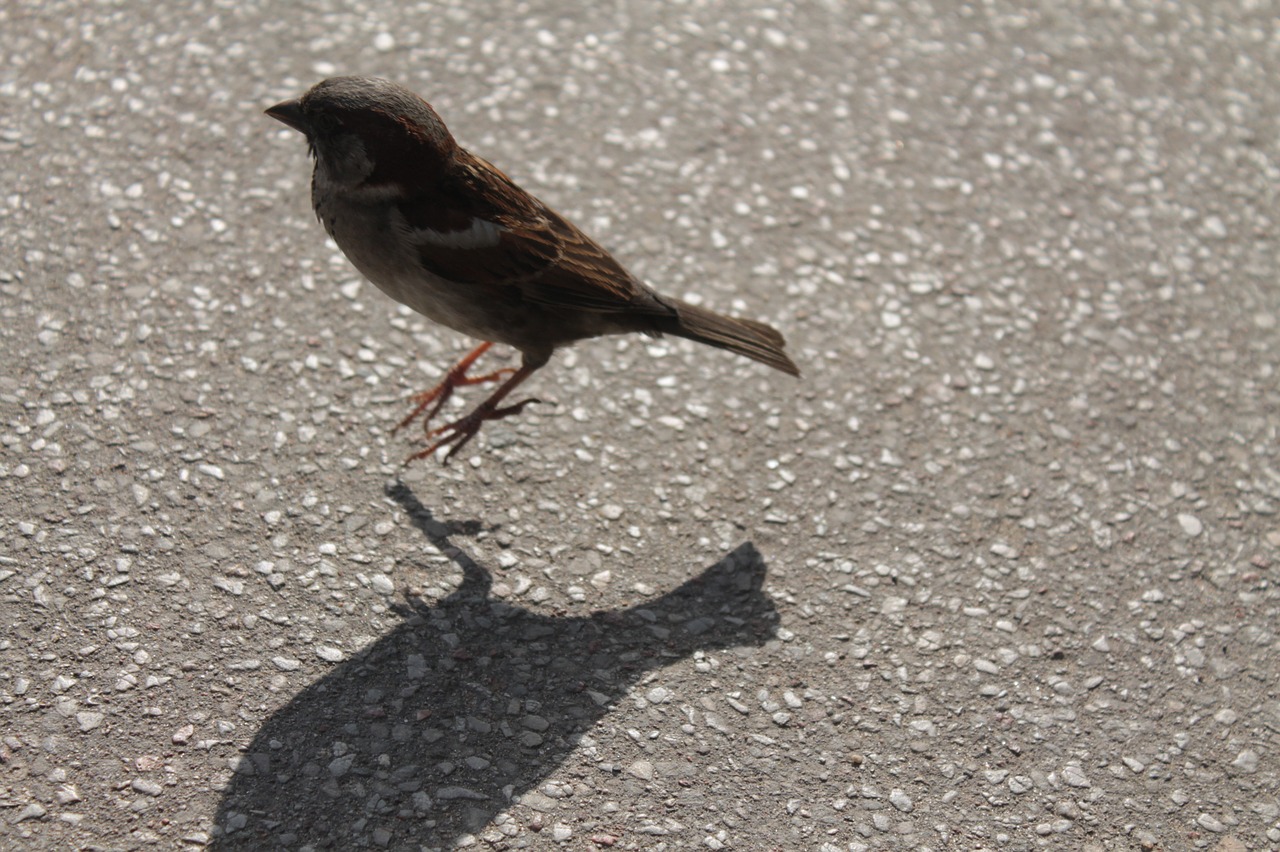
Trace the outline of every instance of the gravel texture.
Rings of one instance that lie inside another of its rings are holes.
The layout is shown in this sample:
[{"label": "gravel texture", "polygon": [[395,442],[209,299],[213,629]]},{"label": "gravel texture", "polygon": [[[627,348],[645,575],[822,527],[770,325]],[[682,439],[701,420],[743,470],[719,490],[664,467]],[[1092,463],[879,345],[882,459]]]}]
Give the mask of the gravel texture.
[{"label": "gravel texture", "polygon": [[[944,849],[1280,849],[1280,696],[1278,655],[1280,251],[1280,9],[1266,0],[1213,3],[552,3],[43,3],[0,5],[0,848],[816,850]],[[529,386],[548,403],[486,429],[451,466],[398,464],[417,444],[389,429],[468,342],[393,305],[356,276],[310,215],[305,145],[260,110],[332,73],[382,73],[425,93],[462,141],[571,217],[661,290],[777,323],[806,376],[799,382],[683,340],[605,339],[560,354]]]}]

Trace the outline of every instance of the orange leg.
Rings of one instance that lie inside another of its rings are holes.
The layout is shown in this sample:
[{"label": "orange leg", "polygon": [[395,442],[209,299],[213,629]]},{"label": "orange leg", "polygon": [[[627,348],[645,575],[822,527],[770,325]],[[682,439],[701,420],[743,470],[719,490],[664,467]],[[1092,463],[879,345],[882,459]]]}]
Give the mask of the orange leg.
[{"label": "orange leg", "polygon": [[493,344],[489,342],[483,342],[455,364],[434,388],[417,394],[411,399],[416,407],[392,431],[393,435],[412,422],[429,406],[434,404],[423,420],[423,428],[426,433],[428,424],[452,395],[455,388],[494,381],[516,372],[515,368],[503,368],[488,374],[477,376],[467,376],[467,371]]},{"label": "orange leg", "polygon": [[520,413],[528,404],[540,402],[540,400],[531,398],[501,408],[497,405],[509,394],[545,363],[545,357],[537,363],[530,363],[530,359],[526,357],[524,363],[480,405],[460,419],[426,433],[428,440],[441,436],[425,449],[408,457],[404,464],[429,456],[444,447],[450,447],[444,457],[444,464],[477,434],[484,422],[501,419]]}]

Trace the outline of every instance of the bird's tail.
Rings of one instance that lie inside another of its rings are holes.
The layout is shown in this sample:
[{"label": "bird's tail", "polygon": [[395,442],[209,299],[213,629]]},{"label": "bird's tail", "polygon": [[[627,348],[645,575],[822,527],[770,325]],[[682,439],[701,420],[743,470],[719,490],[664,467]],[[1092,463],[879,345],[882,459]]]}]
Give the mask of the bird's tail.
[{"label": "bird's tail", "polygon": [[675,308],[677,317],[662,326],[661,331],[734,352],[796,377],[801,373],[785,352],[785,339],[776,329],[767,324],[751,320],[727,316],[674,298],[664,297],[663,302]]}]

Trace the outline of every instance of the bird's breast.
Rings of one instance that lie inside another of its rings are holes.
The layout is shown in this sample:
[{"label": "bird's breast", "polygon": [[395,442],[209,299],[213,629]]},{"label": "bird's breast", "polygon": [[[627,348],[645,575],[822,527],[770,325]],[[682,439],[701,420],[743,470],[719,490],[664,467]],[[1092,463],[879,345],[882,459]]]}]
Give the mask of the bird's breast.
[{"label": "bird's breast", "polygon": [[504,343],[523,348],[518,328],[523,324],[518,305],[503,299],[490,288],[447,280],[429,271],[420,264],[415,245],[405,237],[403,224],[398,222],[394,204],[359,204],[318,193],[314,198],[316,213],[326,230],[353,265],[383,293],[435,322],[476,338]]}]

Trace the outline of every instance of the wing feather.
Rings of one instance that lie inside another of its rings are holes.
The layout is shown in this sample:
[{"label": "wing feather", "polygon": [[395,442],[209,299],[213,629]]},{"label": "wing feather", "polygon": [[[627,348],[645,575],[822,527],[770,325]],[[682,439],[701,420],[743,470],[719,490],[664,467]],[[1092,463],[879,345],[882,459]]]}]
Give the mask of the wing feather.
[{"label": "wing feather", "polygon": [[397,202],[408,240],[415,243],[422,266],[439,277],[458,284],[510,290],[510,295],[536,304],[602,313],[648,313],[662,317],[675,312],[579,229],[513,183],[505,174],[478,157],[460,151],[453,168],[438,184]]}]

